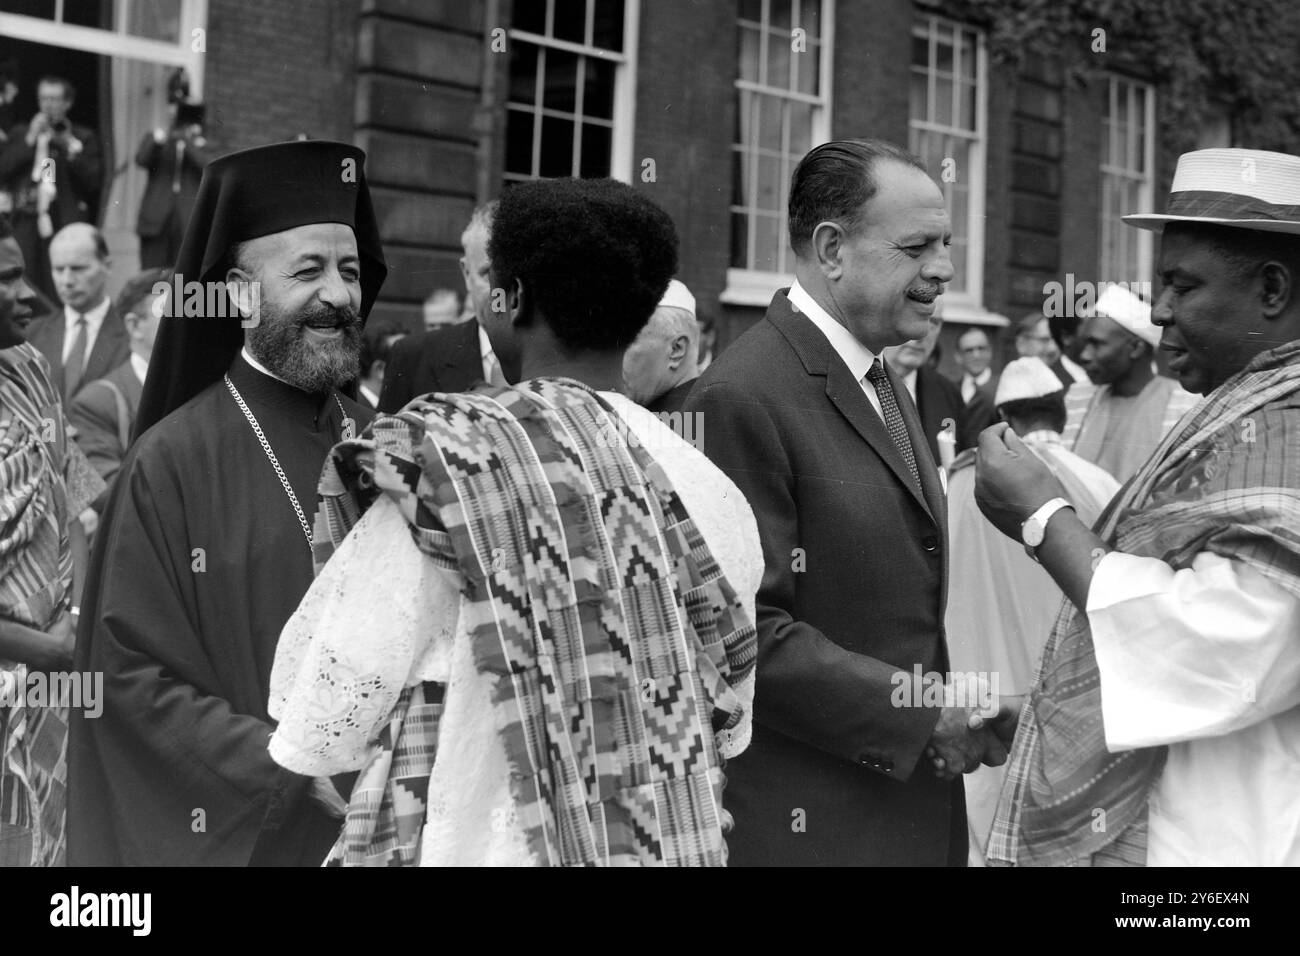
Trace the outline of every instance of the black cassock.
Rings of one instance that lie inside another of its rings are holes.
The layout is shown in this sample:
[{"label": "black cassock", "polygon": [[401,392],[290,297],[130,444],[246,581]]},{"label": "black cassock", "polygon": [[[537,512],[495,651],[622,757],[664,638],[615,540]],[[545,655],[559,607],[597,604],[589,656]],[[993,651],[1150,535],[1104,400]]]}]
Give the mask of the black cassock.
[{"label": "black cassock", "polygon": [[[292,505],[252,428],[223,381],[218,381],[144,434],[123,463],[97,542],[83,602],[75,657],[77,670],[104,672],[104,706],[98,719],[73,713],[69,746],[68,855],[69,865],[317,865],[340,829],[308,796],[310,780],[276,766],[266,748],[273,725],[266,713],[270,679],[279,633],[313,580],[310,548]],[[311,525],[316,505],[316,487],[326,455],[342,435],[343,415],[333,395],[310,395],[262,374],[238,357],[229,372],[280,462]],[[374,414],[340,395],[358,433]]]}]

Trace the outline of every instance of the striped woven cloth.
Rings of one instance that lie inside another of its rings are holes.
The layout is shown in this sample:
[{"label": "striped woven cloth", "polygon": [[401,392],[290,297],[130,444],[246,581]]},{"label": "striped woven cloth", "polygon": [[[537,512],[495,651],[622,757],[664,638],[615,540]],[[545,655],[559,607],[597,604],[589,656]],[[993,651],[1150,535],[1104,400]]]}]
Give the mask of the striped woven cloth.
[{"label": "striped woven cloth", "polygon": [[[1300,340],[1261,354],[1189,412],[1099,518],[1096,531],[1110,548],[1129,554],[1161,559],[1177,570],[1190,567],[1196,554],[1207,551],[1247,564],[1291,592],[1300,596],[1300,417]],[[1024,705],[987,852],[988,861],[1005,865],[1143,865],[1146,860],[1147,799],[1164,765],[1167,747],[1153,747],[1112,754],[1106,750],[1099,673],[1086,614],[1066,601],[1049,637],[1034,686]]]},{"label": "striped woven cloth", "polygon": [[[322,477],[315,540],[318,566],[324,562],[378,494],[388,495],[401,507],[417,545],[430,559],[463,575],[467,601],[464,613],[478,671],[495,676],[495,722],[508,758],[516,812],[534,858],[548,865],[720,865],[725,862],[721,793],[723,777],[714,735],[739,723],[742,708],[733,689],[754,668],[757,641],[752,623],[662,469],[643,448],[611,437],[628,434],[614,410],[589,388],[570,379],[536,379],[514,388],[481,387],[472,393],[430,395],[374,422],[365,438],[336,445]],[[354,789],[341,838],[327,862],[338,865],[407,865],[417,862],[428,777],[436,757],[442,687],[428,682],[405,690]]]},{"label": "striped woven cloth", "polygon": [[[103,490],[103,483],[68,439],[61,402],[49,379],[47,360],[27,344],[0,350],[0,617],[43,631],[49,628],[67,606],[73,568],[66,524]],[[0,659],[0,865],[56,865],[62,863],[64,848],[67,708],[58,702],[26,706],[27,665]]]}]

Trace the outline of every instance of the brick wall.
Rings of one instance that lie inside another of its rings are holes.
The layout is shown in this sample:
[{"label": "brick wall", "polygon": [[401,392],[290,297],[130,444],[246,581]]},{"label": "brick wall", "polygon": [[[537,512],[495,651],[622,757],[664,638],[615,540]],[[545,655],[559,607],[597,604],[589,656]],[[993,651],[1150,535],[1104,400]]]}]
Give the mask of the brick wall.
[{"label": "brick wall", "polygon": [[351,109],[355,71],[358,0],[281,0],[256,4],[235,0],[210,0],[204,85],[209,133],[224,149],[231,150],[291,139],[303,132],[314,138],[352,141],[353,127]]},{"label": "brick wall", "polygon": [[[731,143],[735,125],[736,15],[733,4],[654,0],[641,4],[634,146],[633,185],[646,191],[672,218],[679,232],[679,276],[696,296],[699,311],[717,318],[721,339],[730,340],[717,300],[724,287],[730,257]],[[642,182],[642,160],[655,160],[655,182]]]}]

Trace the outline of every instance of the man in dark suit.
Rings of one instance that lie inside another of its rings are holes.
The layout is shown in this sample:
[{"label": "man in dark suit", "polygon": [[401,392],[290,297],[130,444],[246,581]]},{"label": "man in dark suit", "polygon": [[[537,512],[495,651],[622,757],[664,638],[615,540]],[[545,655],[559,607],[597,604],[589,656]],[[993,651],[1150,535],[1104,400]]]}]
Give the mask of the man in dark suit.
[{"label": "man in dark suit", "polygon": [[942,325],[942,318],[937,313],[931,317],[929,333],[921,339],[885,349],[885,359],[902,380],[909,395],[915,403],[931,452],[937,462],[946,467],[957,454],[977,444],[979,431],[996,421],[997,417],[990,401],[977,391],[969,404],[963,402],[959,387],[932,368],[928,361],[937,344]]},{"label": "man in dark suit", "polygon": [[460,265],[477,321],[432,329],[407,336],[393,345],[386,367],[378,409],[386,414],[398,411],[414,397],[431,392],[457,392],[467,390],[478,381],[505,385],[505,379],[482,324],[492,304],[487,249],[496,202],[491,201],[475,209],[461,237],[463,252]]},{"label": "man in dark suit", "polygon": [[11,193],[13,205],[12,226],[28,267],[29,281],[52,298],[54,291],[46,245],[54,234],[69,223],[96,221],[102,172],[99,142],[92,129],[70,122],[67,116],[75,100],[75,88],[65,79],[46,76],[39,81],[37,92],[40,109],[30,122],[13,127],[0,153],[0,187]]},{"label": "man in dark suit", "polygon": [[958,383],[963,401],[968,404],[979,394],[983,394],[987,400],[990,408],[996,407],[994,401],[999,375],[992,370],[993,348],[989,337],[984,329],[974,326],[967,329],[958,336],[956,342],[957,361],[963,372]]},{"label": "man in dark suit", "polygon": [[28,340],[45,355],[51,367],[52,382],[68,404],[82,386],[107,374],[127,360],[130,351],[126,329],[106,292],[109,269],[108,249],[102,233],[89,223],[75,223],[65,227],[50,242],[50,256],[56,291],[63,308],[41,318]]},{"label": "man in dark suit", "polygon": [[776,294],[765,317],[721,354],[696,384],[685,409],[703,416],[705,451],[738,485],[755,511],[766,568],[757,598],[758,658],[754,733],[750,749],[729,764],[725,800],[736,824],[729,839],[732,865],[965,865],[967,845],[961,773],[1006,759],[1000,743],[957,698],[942,699],[949,661],[943,627],[946,586],[946,515],[939,475],[917,415],[900,379],[878,358],[884,347],[924,336],[938,296],[954,273],[947,249],[951,231],[942,193],[914,156],[881,140],[824,143],[805,156],[792,175],[788,224],[797,282]]},{"label": "man in dark suit", "polygon": [[128,331],[130,355],[127,360],[101,378],[91,380],[77,392],[68,409],[68,417],[76,432],[76,442],[108,487],[95,503],[96,512],[102,509],[128,447],[160,318],[153,289],[157,283],[169,281],[170,272],[163,269],[152,269],[138,274],[129,280],[118,295],[116,310]]},{"label": "man in dark suit", "polygon": [[158,128],[145,135],[136,154],[135,163],[149,172],[149,179],[139,212],[137,232],[140,237],[140,259],[142,268],[170,268],[174,263],[194,205],[203,171],[214,155],[202,131],[203,106],[175,101],[171,107],[174,113],[174,120],[169,130]]}]

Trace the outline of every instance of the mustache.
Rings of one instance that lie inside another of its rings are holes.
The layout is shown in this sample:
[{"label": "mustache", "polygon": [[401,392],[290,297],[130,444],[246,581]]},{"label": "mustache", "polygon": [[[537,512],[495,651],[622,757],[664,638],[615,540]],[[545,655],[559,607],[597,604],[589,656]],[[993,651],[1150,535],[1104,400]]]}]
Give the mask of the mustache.
[{"label": "mustache", "polygon": [[314,325],[330,325],[341,326],[345,328],[359,328],[361,324],[359,312],[349,306],[337,308],[325,304],[321,304],[299,314],[298,321],[299,326]]}]

